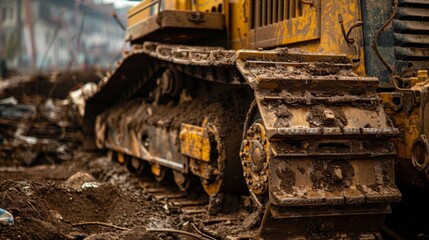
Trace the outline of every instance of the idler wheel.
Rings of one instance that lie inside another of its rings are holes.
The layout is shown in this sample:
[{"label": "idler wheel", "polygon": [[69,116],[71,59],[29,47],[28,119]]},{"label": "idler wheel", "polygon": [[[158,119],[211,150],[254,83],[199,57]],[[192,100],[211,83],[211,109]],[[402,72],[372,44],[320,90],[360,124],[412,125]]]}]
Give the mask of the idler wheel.
[{"label": "idler wheel", "polygon": [[260,123],[255,122],[251,126],[247,131],[244,138],[242,142],[240,154],[242,164],[243,168],[243,172],[248,188],[254,193],[261,196],[266,195],[268,191],[268,167],[269,159],[268,155],[269,149],[269,142],[266,136],[266,132],[264,126]]}]

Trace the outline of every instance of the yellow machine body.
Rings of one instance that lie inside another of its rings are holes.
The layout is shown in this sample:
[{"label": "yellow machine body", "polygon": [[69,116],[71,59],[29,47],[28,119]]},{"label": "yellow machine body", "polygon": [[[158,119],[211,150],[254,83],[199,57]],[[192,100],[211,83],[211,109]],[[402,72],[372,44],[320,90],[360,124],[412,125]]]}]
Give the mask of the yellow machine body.
[{"label": "yellow machine body", "polygon": [[[176,183],[182,189],[188,187],[188,176],[198,177],[205,191],[212,196],[224,192],[251,195],[265,210],[259,235],[266,239],[381,239],[379,231],[386,215],[391,212],[390,203],[400,201],[401,194],[396,186],[396,182],[427,188],[429,177],[429,129],[428,120],[429,88],[427,72],[420,71],[418,77],[412,70],[413,63],[422,70],[428,65],[426,48],[412,48],[410,42],[429,47],[429,40],[417,31],[429,22],[428,3],[421,0],[394,0],[394,4],[376,0],[205,0],[145,0],[129,10],[126,37],[132,48],[117,64],[97,93],[88,100],[86,108],[88,132],[95,135],[97,146],[113,151],[112,155],[136,172],[140,169],[128,164],[133,159],[149,165],[156,179],[163,179],[168,169],[172,169]],[[378,38],[385,30],[395,41],[385,41],[390,37]],[[387,47],[392,42],[397,45]]]},{"label": "yellow machine body", "polygon": [[[363,13],[361,0],[342,1],[338,0],[241,0],[226,1],[213,0],[201,1],[167,0],[161,1],[147,0],[142,2],[130,10],[128,16],[128,24],[130,29],[137,25],[144,25],[148,18],[155,15],[160,11],[169,10],[184,12],[191,14],[197,11],[203,13],[216,13],[222,15],[223,21],[218,22],[223,25],[225,37],[219,45],[232,49],[271,49],[283,46],[302,49],[308,52],[324,54],[346,54],[354,66],[354,72],[360,76],[367,76],[368,72],[365,66],[364,36],[362,26]],[[421,127],[425,119],[418,101],[404,113],[404,111],[391,111],[392,99],[403,98],[401,91],[380,93],[388,113],[401,130],[401,137],[395,143],[399,156],[411,163],[412,149],[413,142],[422,134]],[[426,91],[427,87],[420,84],[417,91]],[[208,20],[203,17],[201,22],[196,22],[195,26],[203,24]],[[170,36],[163,41],[170,42]],[[186,31],[182,31],[181,35],[187,35]]]}]

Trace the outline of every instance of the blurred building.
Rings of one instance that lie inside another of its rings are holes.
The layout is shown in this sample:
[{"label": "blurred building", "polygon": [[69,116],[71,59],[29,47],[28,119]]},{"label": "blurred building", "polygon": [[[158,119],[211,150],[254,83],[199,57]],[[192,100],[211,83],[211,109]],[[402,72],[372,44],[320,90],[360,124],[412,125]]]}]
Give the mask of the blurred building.
[{"label": "blurred building", "polygon": [[95,3],[91,0],[0,0],[0,58],[6,58],[8,66],[21,70],[58,69],[65,69],[93,65],[108,66],[113,62],[124,45],[124,33],[112,17],[113,12],[117,11],[125,24],[124,10],[115,10],[113,4],[107,4]]}]

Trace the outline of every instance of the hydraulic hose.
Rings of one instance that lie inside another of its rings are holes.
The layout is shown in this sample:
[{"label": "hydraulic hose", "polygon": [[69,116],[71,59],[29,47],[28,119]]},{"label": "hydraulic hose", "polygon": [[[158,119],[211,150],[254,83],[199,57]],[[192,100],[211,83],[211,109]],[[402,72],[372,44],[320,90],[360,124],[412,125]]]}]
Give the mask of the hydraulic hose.
[{"label": "hydraulic hose", "polygon": [[396,14],[398,6],[398,0],[394,0],[394,6],[393,11],[391,15],[384,25],[378,30],[374,36],[372,43],[372,48],[374,49],[377,56],[386,68],[393,74],[394,72],[394,70],[392,66],[388,64],[384,57],[381,54],[378,47],[378,39],[387,26],[392,22]]}]

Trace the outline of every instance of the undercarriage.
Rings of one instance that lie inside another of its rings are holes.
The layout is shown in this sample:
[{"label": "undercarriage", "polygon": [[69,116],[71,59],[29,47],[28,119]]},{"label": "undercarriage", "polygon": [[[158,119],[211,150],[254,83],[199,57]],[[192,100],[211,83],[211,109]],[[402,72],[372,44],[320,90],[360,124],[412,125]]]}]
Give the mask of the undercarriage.
[{"label": "undercarriage", "polygon": [[353,73],[353,66],[344,55],[331,55],[313,54],[285,48],[270,50],[227,50],[211,47],[194,47],[146,42],[141,45],[133,44],[133,50],[125,55],[100,89],[87,103],[86,112],[90,114],[84,127],[95,124],[97,147],[108,149],[116,160],[125,163],[138,174],[150,174],[148,170],[161,182],[171,169],[176,183],[183,190],[189,189],[196,177],[208,194],[213,195],[224,192],[249,195],[266,210],[260,229],[260,237],[267,239],[333,239],[380,239],[379,230],[386,214],[390,213],[390,203],[399,201],[401,196],[394,183],[394,160],[395,150],[390,139],[399,134],[385,114],[376,91],[378,82],[377,78],[359,77]]}]

